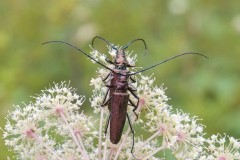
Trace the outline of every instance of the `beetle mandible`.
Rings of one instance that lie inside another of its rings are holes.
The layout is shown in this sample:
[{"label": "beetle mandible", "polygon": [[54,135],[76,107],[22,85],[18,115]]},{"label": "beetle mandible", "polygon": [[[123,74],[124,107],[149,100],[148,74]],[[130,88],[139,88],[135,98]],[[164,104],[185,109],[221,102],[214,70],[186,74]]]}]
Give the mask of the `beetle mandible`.
[{"label": "beetle mandible", "polygon": [[[99,36],[95,36],[92,41],[92,45],[94,49],[94,40],[98,38],[102,40],[113,49],[116,50],[116,53],[114,61],[112,61],[106,58],[106,62],[114,65],[114,68],[110,68],[92,57],[92,56],[88,54],[79,48],[67,42],[61,41],[48,41],[42,44],[53,43],[62,43],[67,45],[79,51],[86,56],[92,60],[110,71],[110,72],[106,77],[102,79],[108,89],[103,99],[102,106],[103,107],[107,105],[110,113],[106,123],[105,132],[106,135],[109,124],[110,122],[110,140],[113,144],[117,144],[120,141],[125,123],[127,117],[133,137],[133,144],[131,150],[133,157],[136,157],[133,155],[134,141],[134,132],[127,110],[128,104],[134,107],[133,111],[137,120],[138,116],[136,112],[135,112],[138,106],[139,102],[139,98],[135,92],[137,90],[128,84],[136,82],[132,76],[150,69],[160,65],[175,58],[189,54],[193,54],[208,58],[208,57],[202,54],[193,52],[189,52],[180,54],[178,54],[148,67],[135,72],[131,72],[127,69],[133,66],[129,64],[126,58],[125,52],[124,50],[128,48],[129,45],[136,41],[143,41],[145,48],[145,52],[147,48],[145,41],[142,39],[135,39],[126,44],[122,49],[121,47],[117,48],[111,43],[107,40]],[[129,97],[129,93],[133,95],[137,100],[136,105]],[[107,83],[109,79],[110,83]]]}]

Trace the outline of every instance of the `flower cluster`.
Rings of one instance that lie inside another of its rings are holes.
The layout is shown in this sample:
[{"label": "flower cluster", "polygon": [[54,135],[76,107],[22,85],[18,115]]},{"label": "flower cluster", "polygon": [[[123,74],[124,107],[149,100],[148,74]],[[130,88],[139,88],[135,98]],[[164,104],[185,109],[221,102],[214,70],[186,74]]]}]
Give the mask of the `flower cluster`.
[{"label": "flower cluster", "polygon": [[[14,111],[10,112],[6,118],[7,122],[3,131],[3,136],[6,145],[16,153],[15,159],[32,160],[30,159],[41,160],[74,160],[81,159],[88,160],[97,159],[101,160],[109,159],[113,160],[124,159],[158,160],[163,159],[165,150],[169,150],[176,159],[183,160],[240,160],[240,142],[232,137],[226,136],[214,135],[209,139],[205,139],[204,127],[196,116],[192,117],[188,114],[178,110],[174,110],[168,103],[169,98],[165,94],[166,88],[162,85],[159,87],[154,85],[155,78],[152,75],[148,77],[140,74],[132,77],[136,81],[129,81],[128,85],[132,88],[137,88],[136,94],[138,98],[129,92],[132,103],[139,104],[135,112],[138,116],[137,120],[131,104],[127,105],[129,117],[131,117],[126,119],[126,124],[124,132],[118,144],[112,144],[109,139],[110,135],[108,127],[104,135],[105,129],[104,123],[108,121],[109,115],[109,111],[107,106],[102,107],[103,99],[108,99],[109,95],[105,86],[109,83],[111,79],[105,82],[102,80],[109,74],[109,70],[101,68],[97,70],[98,77],[91,79],[90,84],[93,88],[93,93],[91,98],[89,98],[95,120],[79,110],[86,98],[75,93],[76,89],[70,87],[69,83],[63,82],[55,85],[51,88],[43,90],[42,93],[34,97],[34,102],[26,104],[22,107],[17,105]],[[115,66],[106,62],[106,56],[94,50],[90,54],[94,58],[110,68]],[[126,52],[126,58],[130,64],[134,65],[136,61],[136,55]],[[137,126],[146,134],[140,134],[134,135],[128,122],[134,127]],[[109,48],[109,53],[114,60],[115,50]],[[135,71],[137,68],[131,68],[130,71]]]},{"label": "flower cluster", "polygon": [[201,160],[209,159],[210,160],[236,160],[240,159],[240,154],[239,150],[240,146],[240,141],[232,137],[226,135],[222,136],[218,134],[219,135],[213,135],[208,139],[206,141],[207,144],[206,145],[205,152],[200,159]]},{"label": "flower cluster", "polygon": [[93,124],[90,118],[83,113],[79,113],[79,108],[85,100],[85,96],[80,96],[75,93],[75,89],[71,88],[65,81],[60,84],[56,84],[50,89],[43,90],[41,94],[33,98],[35,99],[35,103],[25,104],[25,107],[15,106],[15,111],[9,113],[3,136],[5,140],[5,144],[9,146],[13,151],[17,153],[16,159],[22,159],[26,160],[31,159],[54,159],[79,159],[80,157],[84,157],[88,158],[89,156],[86,151],[86,149],[92,149],[92,140],[95,136],[97,132],[92,132]]}]

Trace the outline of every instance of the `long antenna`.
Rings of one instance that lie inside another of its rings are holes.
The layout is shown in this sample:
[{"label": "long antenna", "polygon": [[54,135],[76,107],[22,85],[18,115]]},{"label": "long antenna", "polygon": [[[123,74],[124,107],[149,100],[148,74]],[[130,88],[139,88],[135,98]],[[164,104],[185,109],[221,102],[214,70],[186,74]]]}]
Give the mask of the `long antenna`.
[{"label": "long antenna", "polygon": [[155,67],[164,63],[171,60],[176,58],[182,56],[189,54],[193,54],[201,56],[208,59],[208,57],[202,54],[193,52],[186,52],[188,53],[179,54],[169,58],[160,62],[156,64],[146,68],[139,71],[128,74],[129,75],[134,75],[145,71]]},{"label": "long antenna", "polygon": [[41,44],[44,45],[50,43],[62,43],[67,45],[79,51],[95,62],[107,69],[115,73],[115,71],[105,65],[100,62],[96,60],[92,57],[80,49],[67,42],[61,41],[48,41]]},{"label": "long antenna", "polygon": [[142,41],[144,43],[145,51],[145,56],[147,52],[147,47],[146,43],[144,39],[136,38],[138,39],[135,39],[131,41],[123,47],[123,51],[124,50],[130,46],[128,45],[130,45],[134,42],[138,41]]},{"label": "long antenna", "polygon": [[114,49],[116,49],[116,47],[114,47],[114,45],[107,40],[102,37],[98,36],[95,36],[92,41],[92,46],[94,50],[95,48],[94,47],[94,43],[95,39],[98,39],[96,38],[103,40],[103,41]]}]

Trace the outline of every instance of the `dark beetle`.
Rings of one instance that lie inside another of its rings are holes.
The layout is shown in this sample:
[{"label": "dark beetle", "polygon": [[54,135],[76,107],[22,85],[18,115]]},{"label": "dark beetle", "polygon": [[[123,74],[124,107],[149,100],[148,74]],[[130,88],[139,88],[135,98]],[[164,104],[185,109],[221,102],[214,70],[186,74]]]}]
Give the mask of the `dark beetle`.
[{"label": "dark beetle", "polygon": [[[105,131],[106,134],[109,122],[110,120],[110,139],[113,144],[117,144],[120,141],[124,126],[125,122],[127,116],[132,133],[133,133],[132,127],[130,121],[129,116],[127,113],[127,109],[128,103],[132,106],[134,107],[133,111],[137,118],[137,115],[135,111],[137,108],[139,101],[139,100],[138,96],[133,92],[137,90],[135,89],[128,84],[129,82],[129,76],[133,83],[135,81],[132,77],[127,74],[131,73],[127,70],[128,63],[125,58],[125,53],[120,49],[117,50],[116,58],[114,64],[115,68],[112,70],[115,72],[111,72],[107,75],[108,76],[102,80],[107,84],[106,80],[109,79],[110,81],[109,86],[107,83],[108,90],[103,100],[103,102],[102,106],[104,106],[108,105],[108,108],[110,112]],[[136,99],[137,97],[137,104],[133,104],[135,103],[129,98],[128,90]],[[106,100],[108,93],[110,97]]]},{"label": "dark beetle", "polygon": [[[143,41],[146,50],[146,44],[144,40],[142,39],[136,39],[130,42],[125,46],[122,48],[117,48],[114,46],[108,41],[101,37],[96,36],[92,41],[92,45],[94,48],[94,39],[99,38],[108,44],[108,45],[112,47],[110,48],[116,50],[116,53],[115,58],[113,62],[110,60],[106,59],[107,62],[114,65],[114,69],[103,79],[104,82],[108,88],[107,92],[103,100],[102,107],[108,105],[108,108],[110,112],[109,118],[108,118],[105,130],[105,135],[110,121],[110,140],[113,144],[117,144],[120,141],[125,123],[126,119],[127,116],[129,124],[129,125],[133,134],[133,144],[134,142],[134,133],[129,116],[127,112],[127,106],[130,105],[134,107],[133,111],[136,116],[137,117],[138,117],[135,111],[137,108],[139,101],[139,97],[133,92],[137,90],[127,83],[129,83],[129,78],[134,84],[135,80],[129,75],[130,71],[126,68],[133,67],[135,67],[130,65],[126,59],[124,50],[132,43],[139,40]],[[137,99],[137,103],[135,105],[134,103],[130,98],[129,100],[129,95],[128,91]],[[107,82],[109,79],[110,83]],[[107,98],[108,94],[109,96],[107,100]]]},{"label": "dark beetle", "polygon": [[[136,72],[131,72],[127,69],[130,67],[135,67],[130,65],[126,59],[124,50],[131,44],[136,41],[143,41],[145,48],[145,52],[147,48],[144,39],[136,39],[130,42],[122,48],[116,48],[112,43],[101,37],[97,36],[93,38],[92,43],[94,49],[94,41],[97,37],[102,40],[109,45],[112,49],[116,50],[116,55],[114,61],[106,59],[106,63],[107,62],[114,65],[113,69],[108,67],[95,59],[89,55],[85,52],[69,43],[61,41],[49,41],[42,44],[45,44],[55,42],[59,43],[63,43],[68,45],[76,49],[85,55],[89,58],[110,71],[110,73],[102,80],[108,88],[107,92],[105,95],[101,106],[108,106],[110,114],[107,121],[105,132],[106,133],[110,121],[110,140],[113,144],[117,144],[120,141],[125,123],[127,117],[133,136],[133,143],[131,151],[133,155],[134,141],[134,132],[131,123],[130,118],[127,112],[127,106],[130,105],[134,107],[133,111],[137,119],[138,117],[135,111],[137,109],[139,102],[139,97],[135,93],[136,89],[132,87],[128,84],[136,82],[132,76],[136,74],[140,73],[155,67],[168,61],[183,55],[189,54],[193,54],[202,56],[208,59],[205,55],[198,53],[190,52],[176,55],[167,59],[156,64]],[[136,105],[129,97],[129,93],[133,95],[137,100]]]}]

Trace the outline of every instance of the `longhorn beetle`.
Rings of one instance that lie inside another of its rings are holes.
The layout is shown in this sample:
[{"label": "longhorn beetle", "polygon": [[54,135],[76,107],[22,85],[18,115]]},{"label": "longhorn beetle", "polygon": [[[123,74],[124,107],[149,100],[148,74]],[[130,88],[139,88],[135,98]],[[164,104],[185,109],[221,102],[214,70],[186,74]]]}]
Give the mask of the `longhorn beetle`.
[{"label": "longhorn beetle", "polygon": [[[107,40],[99,36],[95,36],[92,41],[92,45],[94,50],[94,40],[98,38],[102,40],[114,50],[116,50],[116,53],[114,61],[112,61],[106,58],[106,62],[114,65],[114,68],[110,68],[102,63],[93,58],[93,57],[82,50],[76,47],[69,43],[62,41],[48,41],[42,44],[53,43],[62,43],[67,45],[79,51],[92,60],[105,68],[111,72],[107,76],[102,79],[108,89],[104,97],[101,107],[108,106],[109,111],[110,113],[106,123],[105,132],[106,135],[109,124],[110,122],[110,140],[113,144],[117,144],[120,141],[125,123],[127,117],[133,137],[133,144],[131,150],[133,157],[136,158],[133,154],[134,144],[134,131],[130,119],[129,115],[127,112],[127,106],[130,105],[135,109],[132,110],[135,115],[137,120],[138,116],[135,110],[137,109],[139,102],[139,97],[135,94],[136,89],[130,86],[129,83],[134,83],[136,82],[132,76],[137,74],[148,70],[162,64],[175,58],[189,54],[193,54],[208,58],[208,57],[204,55],[199,53],[189,52],[181,54],[178,54],[174,56],[148,67],[135,72],[130,72],[127,68],[136,67],[129,64],[126,58],[125,50],[134,42],[138,41],[142,41],[145,47],[145,52],[146,54],[147,47],[145,41],[142,39],[135,39],[126,44],[124,47],[116,47],[111,43]],[[136,105],[129,97],[129,93],[133,95],[137,100]],[[108,84],[108,80],[110,83]]]}]

